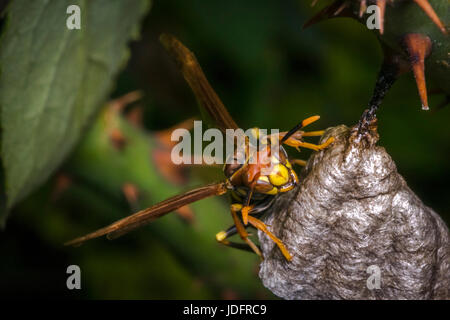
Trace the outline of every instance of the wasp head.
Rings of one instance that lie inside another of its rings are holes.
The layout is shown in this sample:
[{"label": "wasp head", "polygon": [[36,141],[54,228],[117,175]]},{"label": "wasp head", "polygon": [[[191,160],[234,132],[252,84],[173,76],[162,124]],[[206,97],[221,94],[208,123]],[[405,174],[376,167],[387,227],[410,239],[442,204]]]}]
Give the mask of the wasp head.
[{"label": "wasp head", "polygon": [[[237,149],[233,157],[231,162],[226,164],[224,168],[224,172],[231,185],[235,187],[245,187],[253,190],[257,193],[275,195],[281,192],[285,192],[294,188],[298,182],[298,178],[289,161],[285,150],[279,143],[279,136],[263,135],[257,127],[250,130],[252,137],[246,139],[245,146],[244,151]],[[241,164],[235,162],[243,155],[243,151],[245,155],[245,162]],[[256,146],[254,141],[257,141]]]}]

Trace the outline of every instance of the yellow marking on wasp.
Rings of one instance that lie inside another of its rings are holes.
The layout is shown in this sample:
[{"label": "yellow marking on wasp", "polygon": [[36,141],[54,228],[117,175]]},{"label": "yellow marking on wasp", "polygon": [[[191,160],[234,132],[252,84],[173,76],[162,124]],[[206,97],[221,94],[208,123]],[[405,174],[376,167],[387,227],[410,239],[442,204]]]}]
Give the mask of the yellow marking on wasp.
[{"label": "yellow marking on wasp", "polygon": [[272,195],[276,195],[278,193],[278,189],[275,187],[274,187],[269,191],[264,193],[267,194]]},{"label": "yellow marking on wasp", "polygon": [[282,192],[286,192],[292,190],[295,186],[296,185],[291,185],[287,187],[283,187],[278,191]]},{"label": "yellow marking on wasp", "polygon": [[273,168],[272,172],[269,175],[269,179],[271,184],[275,186],[281,186],[289,182],[289,172],[287,168],[284,165],[280,164],[276,164]]},{"label": "yellow marking on wasp", "polygon": [[279,191],[281,192],[286,192],[292,190],[298,183],[299,182],[298,177],[295,171],[293,170],[291,170],[290,173],[290,178],[291,178],[293,183],[290,184],[290,186],[288,186],[282,190]]},{"label": "yellow marking on wasp", "polygon": [[235,203],[231,205],[231,210],[235,211],[236,212],[242,209],[243,205],[241,204]]},{"label": "yellow marking on wasp", "polygon": [[217,233],[216,236],[216,240],[219,242],[221,242],[226,239],[227,235],[225,231],[221,231]]},{"label": "yellow marking on wasp", "polygon": [[[266,192],[264,192],[264,194],[275,195],[278,193],[278,189],[275,187],[272,188],[272,189]],[[257,179],[268,183],[270,183],[269,178],[266,176],[261,176]]]},{"label": "yellow marking on wasp", "polygon": [[292,169],[292,165],[291,164],[287,159],[286,162],[285,166],[290,169]]}]

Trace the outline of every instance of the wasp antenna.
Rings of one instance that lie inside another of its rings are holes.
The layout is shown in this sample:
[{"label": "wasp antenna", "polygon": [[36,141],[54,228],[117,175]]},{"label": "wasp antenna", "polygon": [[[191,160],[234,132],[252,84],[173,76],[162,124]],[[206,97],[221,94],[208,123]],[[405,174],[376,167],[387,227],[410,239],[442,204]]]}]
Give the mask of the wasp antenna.
[{"label": "wasp antenna", "polygon": [[406,50],[408,54],[409,61],[414,74],[420,97],[422,104],[422,110],[429,110],[427,95],[426,83],[425,78],[425,66],[424,61],[426,57],[430,54],[431,50],[432,43],[429,37],[425,35],[417,33],[411,33],[404,36],[403,41]]},{"label": "wasp antenna", "polygon": [[304,127],[320,119],[320,116],[316,115],[303,120],[302,123],[302,127]]},{"label": "wasp antenna", "polygon": [[289,131],[288,132],[288,133],[284,135],[282,139],[280,140],[280,144],[283,144],[286,140],[303,127],[303,122],[302,122],[298,124]]},{"label": "wasp antenna", "polygon": [[376,4],[379,8],[380,16],[379,15],[380,23],[380,29],[379,29],[381,36],[384,32],[384,20],[385,14],[386,0],[377,0],[376,3]]},{"label": "wasp antenna", "polygon": [[429,0],[414,0],[417,5],[424,11],[433,22],[440,29],[443,34],[446,34],[447,32],[446,28],[428,1]]},{"label": "wasp antenna", "polygon": [[305,119],[290,130],[284,135],[280,142],[282,144],[290,137],[299,130],[304,127],[320,119],[320,116],[316,115],[317,116],[308,117],[310,118]]}]

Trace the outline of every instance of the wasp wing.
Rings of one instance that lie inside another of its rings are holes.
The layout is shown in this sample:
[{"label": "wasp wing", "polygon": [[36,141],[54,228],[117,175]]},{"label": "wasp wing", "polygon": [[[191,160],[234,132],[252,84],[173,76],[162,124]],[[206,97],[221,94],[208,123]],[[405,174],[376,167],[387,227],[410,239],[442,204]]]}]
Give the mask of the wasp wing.
[{"label": "wasp wing", "polygon": [[211,196],[220,195],[227,192],[226,183],[217,183],[194,189],[185,193],[170,198],[164,201],[119,220],[105,227],[81,237],[75,239],[65,243],[66,246],[70,245],[75,246],[80,245],[86,241],[106,235],[109,239],[113,239],[125,234],[137,228],[147,224],[166,214],[186,205]]},{"label": "wasp wing", "polygon": [[165,48],[171,55],[177,63],[185,79],[193,91],[200,105],[204,108],[220,130],[224,133],[226,129],[238,129],[237,125],[218,96],[209,83],[200,66],[194,54],[172,35],[163,34],[159,37],[161,42]]}]

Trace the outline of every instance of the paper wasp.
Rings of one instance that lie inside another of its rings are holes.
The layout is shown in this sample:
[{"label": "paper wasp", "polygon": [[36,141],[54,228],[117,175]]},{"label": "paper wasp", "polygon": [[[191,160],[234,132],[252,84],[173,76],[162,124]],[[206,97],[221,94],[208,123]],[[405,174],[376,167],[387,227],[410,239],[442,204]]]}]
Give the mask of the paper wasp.
[{"label": "paper wasp", "polygon": [[[315,115],[304,120],[287,132],[281,132],[276,138],[276,142],[272,136],[258,137],[265,138],[264,146],[257,151],[252,162],[248,161],[251,155],[245,154],[245,163],[229,163],[224,166],[225,181],[197,188],[183,194],[172,197],[162,202],[117,221],[108,226],[86,235],[67,242],[66,245],[78,245],[88,240],[106,235],[108,239],[113,239],[151,222],[162,216],[190,203],[209,197],[224,194],[230,190],[232,201],[230,209],[234,225],[227,229],[216,234],[217,241],[228,246],[246,250],[253,251],[262,258],[262,254],[259,248],[249,238],[246,228],[250,226],[260,230],[269,236],[277,245],[286,259],[291,260],[292,256],[282,242],[268,230],[267,226],[259,219],[270,206],[277,195],[291,190],[298,185],[299,181],[291,163],[305,165],[304,160],[289,160],[286,152],[281,145],[285,144],[297,148],[301,147],[316,150],[324,149],[333,142],[333,138],[328,139],[325,143],[318,145],[305,142],[301,139],[306,136],[321,136],[324,131],[304,132],[299,130],[320,118]],[[215,92],[210,85],[193,53],[174,37],[169,35],[163,34],[160,38],[163,45],[177,63],[185,79],[193,91],[201,107],[205,109],[220,130],[225,133],[226,129],[238,129],[237,125]],[[245,243],[230,242],[228,238],[237,233]],[[258,128],[253,128],[252,132],[257,136],[261,133]],[[245,147],[249,144],[249,139],[244,139]],[[275,144],[280,150],[274,150]],[[258,159],[270,159],[263,162]]]}]

